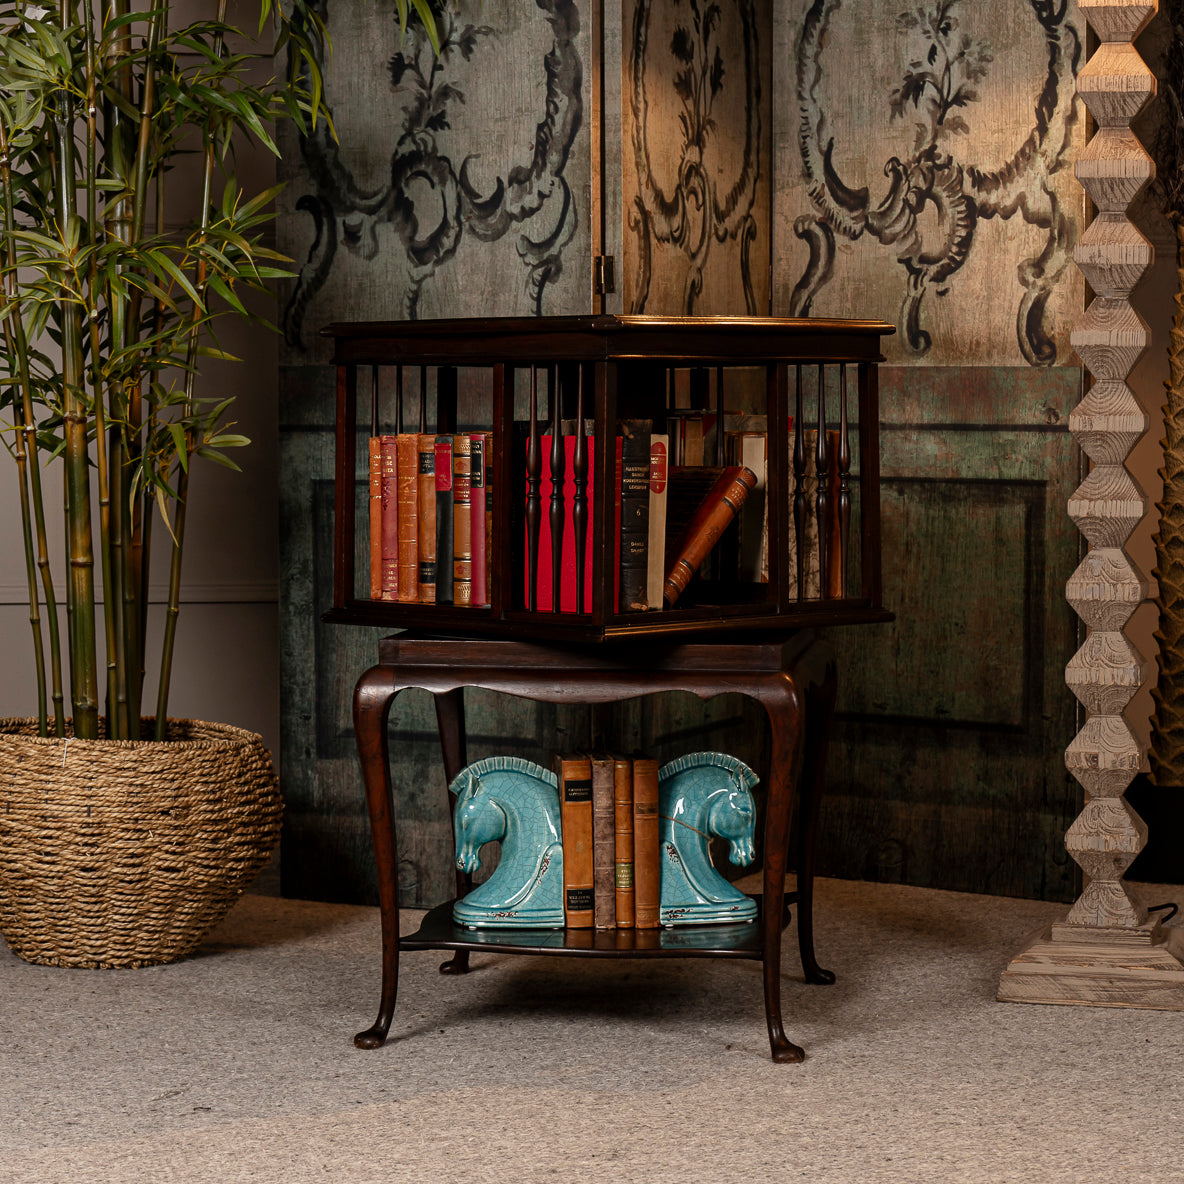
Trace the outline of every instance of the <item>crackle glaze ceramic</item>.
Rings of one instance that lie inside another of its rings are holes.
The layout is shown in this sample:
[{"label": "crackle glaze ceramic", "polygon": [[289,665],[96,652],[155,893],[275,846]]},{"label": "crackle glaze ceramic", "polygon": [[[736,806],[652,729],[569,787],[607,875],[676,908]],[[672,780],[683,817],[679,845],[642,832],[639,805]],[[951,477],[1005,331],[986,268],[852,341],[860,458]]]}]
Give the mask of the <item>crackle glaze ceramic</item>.
[{"label": "crackle glaze ceramic", "polygon": [[740,868],[750,865],[755,857],[755,804],[750,790],[759,778],[745,763],[730,755],[716,752],[700,752],[676,759],[659,769],[659,793],[661,861],[661,886],[660,923],[665,926],[747,922],[756,918],[756,903],[729,883],[712,865],[709,850],[710,836],[728,840],[730,861]]},{"label": "crackle glaze ceramic", "polygon": [[563,928],[564,920],[562,889],[563,871],[559,798],[555,774],[527,760],[499,755],[476,762],[463,769],[449,788],[458,795],[455,812],[456,864],[461,871],[474,872],[480,865],[479,850],[484,843],[501,840],[501,858],[490,878],[452,906],[454,921],[468,928]]}]

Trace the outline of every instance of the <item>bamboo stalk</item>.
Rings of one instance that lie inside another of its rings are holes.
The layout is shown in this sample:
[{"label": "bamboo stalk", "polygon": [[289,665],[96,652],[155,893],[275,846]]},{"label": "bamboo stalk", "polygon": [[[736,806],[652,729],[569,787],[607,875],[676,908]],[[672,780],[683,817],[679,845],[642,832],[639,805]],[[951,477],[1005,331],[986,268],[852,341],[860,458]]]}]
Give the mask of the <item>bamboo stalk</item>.
[{"label": "bamboo stalk", "polygon": [[[107,460],[108,434],[102,394],[101,349],[98,319],[92,315],[88,320],[91,360],[91,388],[94,404],[99,513],[100,546],[104,628],[106,647],[106,702],[107,733],[110,738],[127,739],[117,707],[120,697],[118,655],[117,612],[110,546],[110,483]],[[97,183],[96,150],[98,136],[96,100],[96,50],[93,21],[86,21],[86,63],[87,75],[85,180],[87,223],[92,240],[97,238]],[[96,308],[100,297],[96,255],[92,252],[88,275],[89,307]]]},{"label": "bamboo stalk", "polygon": [[[32,401],[26,336],[19,303],[12,300],[5,322],[6,340],[10,355],[16,358],[21,398],[21,423],[17,433],[19,441],[23,436],[35,537],[35,564],[40,574],[46,598],[50,666],[51,698],[56,735],[64,735],[65,720],[59,628],[57,602],[49,559],[35,422]],[[4,195],[5,230],[8,237],[8,273],[5,286],[16,283],[15,277],[12,233],[14,229],[14,194],[12,180],[10,149],[6,129],[0,123],[0,181]],[[30,614],[39,614],[39,597],[35,584],[30,591]],[[35,640],[35,662],[43,662],[38,636]],[[47,724],[43,721],[39,729],[43,736],[48,732]],[[44,690],[39,683],[39,703],[44,702]],[[26,555],[31,553],[26,539]]]},{"label": "bamboo stalk", "polygon": [[[170,561],[170,576],[163,639],[155,725],[157,740],[164,740],[177,619],[179,611],[180,582],[189,477],[189,464],[193,449],[192,430],[187,426],[184,441],[186,455],[182,460],[179,476]],[[206,266],[203,259],[198,264],[196,288],[202,302],[194,307],[188,346],[183,409],[186,421],[190,418],[193,405],[196,357],[201,322],[207,297],[206,284]],[[203,239],[209,229],[211,193],[215,154],[215,146],[212,128],[208,124],[204,136],[204,155],[200,235]],[[215,20],[220,26],[225,19],[228,0],[218,0]],[[224,46],[224,38],[220,28],[214,40],[214,55],[221,57]]]},{"label": "bamboo stalk", "polygon": [[[18,476],[22,537],[25,555],[30,625],[33,639],[39,736],[48,736],[45,654],[40,622],[38,585],[31,502],[28,484],[26,444],[23,431],[18,429],[14,434],[14,447]],[[5,334],[7,346],[12,351],[11,333],[6,323]],[[4,312],[7,317],[9,312],[8,301],[4,299]],[[14,390],[14,408],[16,403]]]},{"label": "bamboo stalk", "polygon": [[[67,578],[70,637],[70,688],[75,737],[87,739],[98,738],[97,656],[96,652],[94,564],[89,479],[88,421],[85,404],[80,307],[67,297],[61,303],[61,335],[64,437],[64,475],[69,569]],[[73,132],[75,99],[64,89],[57,96],[58,107],[51,120],[55,159],[55,212],[64,247],[77,217],[77,176]],[[60,0],[59,25],[64,32],[74,20],[70,0]],[[64,274],[60,278],[62,290],[70,290]]]}]

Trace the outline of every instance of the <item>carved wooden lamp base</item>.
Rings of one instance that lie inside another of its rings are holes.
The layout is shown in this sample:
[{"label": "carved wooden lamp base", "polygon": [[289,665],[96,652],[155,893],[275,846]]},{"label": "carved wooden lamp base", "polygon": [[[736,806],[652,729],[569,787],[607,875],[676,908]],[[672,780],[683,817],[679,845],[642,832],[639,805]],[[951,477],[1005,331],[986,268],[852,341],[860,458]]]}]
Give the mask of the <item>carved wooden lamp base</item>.
[{"label": "carved wooden lamp base", "polygon": [[1120,933],[1110,930],[1089,933],[1084,927],[1057,923],[1036,933],[1002,973],[997,996],[999,1001],[1184,1010],[1184,928],[1166,928],[1157,921],[1150,921],[1139,928]]},{"label": "carved wooden lamp base", "polygon": [[1077,89],[1098,128],[1076,163],[1075,172],[1098,212],[1073,254],[1096,296],[1069,337],[1092,380],[1089,392],[1070,417],[1070,431],[1091,461],[1087,477],[1070,500],[1069,513],[1091,546],[1066,588],[1067,599],[1089,629],[1085,642],[1067,667],[1066,682],[1087,711],[1086,723],[1066,751],[1066,767],[1085,789],[1085,808],[1066,833],[1066,849],[1087,876],[1086,889],[1063,920],[1032,936],[1002,974],[997,997],[1001,1001],[1184,1010],[1184,928],[1167,928],[1129,893],[1122,877],[1148,839],[1146,825],[1123,799],[1126,788],[1145,763],[1145,749],[1123,713],[1150,674],[1150,666],[1123,632],[1132,614],[1149,593],[1150,583],[1124,552],[1125,543],[1147,509],[1143,493],[1124,464],[1130,449],[1147,428],[1146,415],[1125,380],[1147,344],[1151,333],[1128,299],[1153,257],[1151,246],[1125,215],[1130,203],[1154,174],[1154,164],[1129,125],[1156,89],[1155,77],[1134,49],[1133,41],[1156,11],[1156,0],[1079,0],[1079,8],[1099,38],[1099,46],[1077,76]]}]

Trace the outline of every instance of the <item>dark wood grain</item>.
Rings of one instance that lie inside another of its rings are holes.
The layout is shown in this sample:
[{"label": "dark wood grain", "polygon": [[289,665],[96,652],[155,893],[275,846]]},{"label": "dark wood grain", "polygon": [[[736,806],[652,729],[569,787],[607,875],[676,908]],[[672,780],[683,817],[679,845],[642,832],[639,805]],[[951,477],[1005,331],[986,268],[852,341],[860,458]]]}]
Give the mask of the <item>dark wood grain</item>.
[{"label": "dark wood grain", "polygon": [[[396,1004],[399,950],[437,948],[457,951],[440,969],[451,973],[466,969],[469,951],[484,948],[510,953],[588,955],[607,957],[676,956],[757,958],[762,962],[766,1020],[774,1061],[800,1061],[805,1053],[785,1035],[781,1010],[781,939],[787,919],[785,881],[795,794],[802,768],[810,781],[799,810],[798,875],[799,943],[806,980],[824,984],[834,977],[819,967],[813,947],[812,902],[813,863],[809,851],[816,829],[830,711],[834,700],[834,661],[828,644],[806,630],[782,639],[715,644],[653,642],[625,647],[599,646],[572,649],[533,642],[456,640],[402,634],[382,640],[378,664],[360,678],[355,694],[355,727],[374,840],[382,914],[383,968],[379,1012],[375,1025],[355,1037],[359,1047],[375,1048],[385,1040]],[[385,721],[392,700],[403,690],[418,688],[434,694],[448,781],[458,773],[464,760],[462,689],[471,687],[542,702],[605,704],[679,689],[707,699],[735,692],[759,702],[768,717],[772,738],[772,761],[764,814],[762,897],[758,923],[726,927],[697,927],[597,941],[594,933],[469,933],[452,925],[449,912],[438,909],[415,936],[399,939],[396,845]]]}]

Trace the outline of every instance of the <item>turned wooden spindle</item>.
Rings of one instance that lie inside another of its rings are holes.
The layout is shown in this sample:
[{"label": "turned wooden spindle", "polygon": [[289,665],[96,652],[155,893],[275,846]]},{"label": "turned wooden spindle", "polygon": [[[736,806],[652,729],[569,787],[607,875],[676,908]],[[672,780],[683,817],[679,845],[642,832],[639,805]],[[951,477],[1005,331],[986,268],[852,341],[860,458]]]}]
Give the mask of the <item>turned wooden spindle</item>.
[{"label": "turned wooden spindle", "polygon": [[550,453],[551,486],[549,507],[550,541],[551,550],[550,561],[551,566],[552,612],[560,612],[560,593],[562,574],[562,546],[565,517],[564,497],[563,488],[566,468],[565,459],[565,444],[562,432],[561,405],[558,387],[558,368],[552,365],[548,371],[548,390],[550,409],[551,446]]},{"label": "turned wooden spindle", "polygon": [[839,366],[840,388],[840,413],[838,451],[838,511],[839,533],[837,554],[832,557],[836,569],[831,572],[830,590],[833,597],[843,598],[846,594],[846,576],[851,514],[850,495],[850,478],[851,456],[849,436],[847,367],[845,363]]},{"label": "turned wooden spindle", "polygon": [[1085,791],[1085,807],[1066,832],[1065,847],[1086,875],[1085,888],[1066,916],[1014,958],[1000,980],[1000,1000],[1184,1009],[1184,944],[1180,930],[1166,932],[1126,885],[1124,874],[1146,842],[1147,827],[1125,800],[1124,792],[1145,761],[1145,748],[1123,713],[1150,674],[1149,663],[1124,633],[1131,616],[1150,593],[1150,583],[1124,549],[1146,511],[1146,498],[1124,462],[1147,426],[1147,417],[1126,379],[1149,342],[1149,328],[1130,303],[1130,294],[1153,259],[1152,247],[1126,216],[1129,205],[1154,174],[1154,164],[1129,125],[1156,90],[1155,78],[1131,43],[1155,13],[1155,2],[1079,0],[1079,6],[1101,42],[1078,76],[1077,89],[1098,127],[1076,163],[1075,174],[1098,211],[1075,248],[1075,260],[1096,295],[1070,334],[1070,341],[1092,379],[1088,393],[1070,415],[1070,432],[1090,461],[1089,474],[1069,499],[1068,513],[1088,542],[1089,550],[1068,582],[1065,595],[1089,632],[1066,669],[1066,683],[1086,710],[1085,722],[1066,750],[1066,766]]},{"label": "turned wooden spindle", "polygon": [[[815,451],[816,477],[817,486],[815,500],[817,531],[816,537],[818,553],[819,586],[821,595],[828,587],[828,558],[826,542],[829,534],[828,512],[829,508],[829,443],[827,430],[825,405],[826,367],[820,364],[818,370],[817,413],[817,435]],[[804,561],[799,567],[805,567]]]},{"label": "turned wooden spindle", "polygon": [[538,367],[532,365],[530,372],[528,440],[526,459],[526,483],[527,571],[526,585],[527,606],[532,612],[537,610],[538,567],[541,520],[541,497],[540,493],[542,460],[538,416]]},{"label": "turned wooden spindle", "polygon": [[805,599],[806,578],[805,563],[801,561],[807,536],[806,525],[807,509],[805,491],[805,478],[807,464],[804,421],[803,367],[798,363],[796,370],[793,465],[794,481],[794,553],[796,557],[796,595],[799,602]]},{"label": "turned wooden spindle", "polygon": [[587,493],[589,459],[585,426],[585,369],[582,363],[578,365],[577,376],[576,430],[573,460],[573,499],[572,518],[575,546],[576,586],[576,612],[582,612],[584,608],[586,580],[586,548],[589,513]]}]

